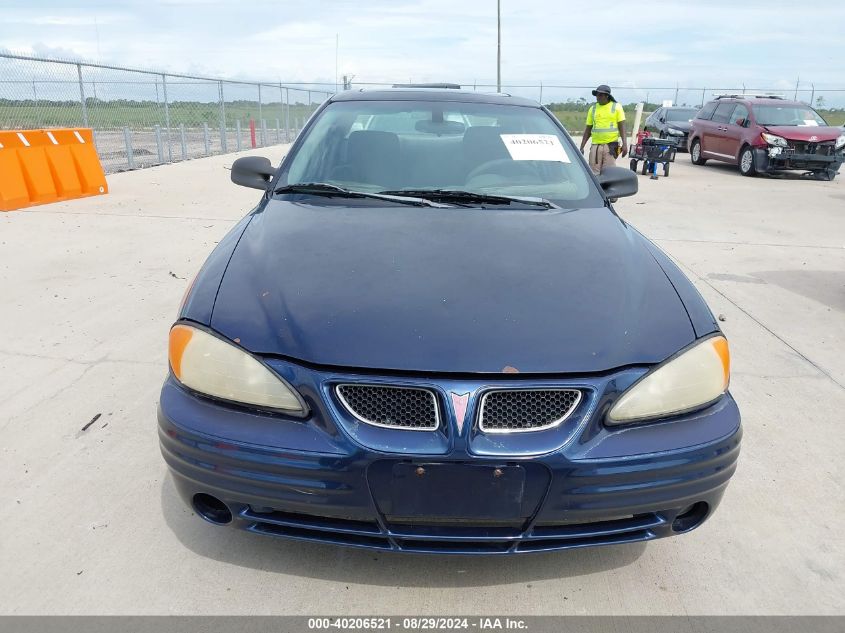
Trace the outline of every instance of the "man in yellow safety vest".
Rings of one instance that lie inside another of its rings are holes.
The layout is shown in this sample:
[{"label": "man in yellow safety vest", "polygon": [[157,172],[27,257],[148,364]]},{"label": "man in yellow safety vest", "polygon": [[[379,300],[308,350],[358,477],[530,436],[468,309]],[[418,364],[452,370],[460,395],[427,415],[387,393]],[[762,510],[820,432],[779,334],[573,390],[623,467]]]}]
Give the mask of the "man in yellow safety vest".
[{"label": "man in yellow safety vest", "polygon": [[[586,125],[581,142],[580,148],[583,153],[588,140],[592,141],[588,161],[593,172],[598,175],[605,166],[614,165],[618,154],[624,157],[628,151],[627,141],[625,131],[625,115],[622,106],[618,105],[611,93],[610,86],[602,84],[598,86],[591,94],[596,97],[596,102],[589,109],[586,120]],[[621,153],[619,148],[621,138]]]}]

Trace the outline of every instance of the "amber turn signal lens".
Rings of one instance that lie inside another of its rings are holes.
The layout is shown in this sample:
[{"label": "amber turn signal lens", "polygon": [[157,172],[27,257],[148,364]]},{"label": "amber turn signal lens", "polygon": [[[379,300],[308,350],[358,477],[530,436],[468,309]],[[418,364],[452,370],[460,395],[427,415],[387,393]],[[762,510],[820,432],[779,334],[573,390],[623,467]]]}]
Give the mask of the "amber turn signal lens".
[{"label": "amber turn signal lens", "polygon": [[730,353],[728,341],[723,337],[715,337],[712,339],[712,344],[718,355],[722,363],[724,374],[724,389],[728,388],[730,373]]},{"label": "amber turn signal lens", "polygon": [[169,359],[170,367],[177,379],[181,379],[181,365],[184,352],[193,335],[193,330],[187,326],[177,325],[170,330],[169,343]]}]

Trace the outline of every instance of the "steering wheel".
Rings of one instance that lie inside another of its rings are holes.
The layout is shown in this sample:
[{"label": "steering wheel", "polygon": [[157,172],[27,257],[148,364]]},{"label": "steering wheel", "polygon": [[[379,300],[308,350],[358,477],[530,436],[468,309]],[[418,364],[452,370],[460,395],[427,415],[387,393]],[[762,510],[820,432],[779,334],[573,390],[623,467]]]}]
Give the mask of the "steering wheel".
[{"label": "steering wheel", "polygon": [[467,182],[483,174],[492,174],[505,176],[510,175],[516,176],[517,175],[534,174],[536,171],[531,164],[532,161],[517,161],[507,158],[496,159],[485,162],[470,171],[466,178]]}]

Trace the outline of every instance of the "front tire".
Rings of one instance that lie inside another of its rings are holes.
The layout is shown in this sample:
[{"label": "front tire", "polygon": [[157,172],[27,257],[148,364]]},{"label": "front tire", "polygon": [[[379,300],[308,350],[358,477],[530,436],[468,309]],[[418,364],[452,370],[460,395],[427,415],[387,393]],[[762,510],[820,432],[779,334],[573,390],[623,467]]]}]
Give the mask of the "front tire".
[{"label": "front tire", "polygon": [[745,176],[752,177],[756,175],[757,171],[754,162],[754,153],[752,147],[746,146],[740,151],[739,166],[740,173]]},{"label": "front tire", "polygon": [[638,161],[635,159],[631,159],[630,162],[630,169],[635,172],[637,171],[637,165]]},{"label": "front tire", "polygon": [[699,139],[694,139],[690,147],[690,154],[691,162],[695,165],[704,165],[707,159],[704,159],[702,156],[701,144]]}]

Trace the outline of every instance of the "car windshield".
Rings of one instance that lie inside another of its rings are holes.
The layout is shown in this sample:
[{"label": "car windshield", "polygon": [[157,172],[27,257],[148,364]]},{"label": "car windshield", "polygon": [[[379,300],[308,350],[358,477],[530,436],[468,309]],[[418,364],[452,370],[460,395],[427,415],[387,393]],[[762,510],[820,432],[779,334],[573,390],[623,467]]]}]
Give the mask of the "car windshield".
[{"label": "car windshield", "polygon": [[810,107],[798,105],[755,105],[754,110],[758,125],[793,126],[827,126],[826,121]]},{"label": "car windshield", "polygon": [[425,191],[444,190],[527,198],[543,198],[563,207],[602,206],[602,199],[572,142],[547,113],[539,108],[497,104],[448,101],[361,101],[331,102],[313,122],[287,161],[278,183],[280,187],[306,183],[329,184],[360,192],[413,191],[416,196],[425,197]]},{"label": "car windshield", "polygon": [[694,109],[671,109],[667,111],[667,121],[672,122],[689,121],[695,117],[698,111]]}]

